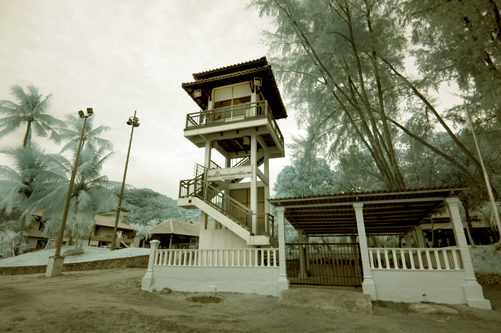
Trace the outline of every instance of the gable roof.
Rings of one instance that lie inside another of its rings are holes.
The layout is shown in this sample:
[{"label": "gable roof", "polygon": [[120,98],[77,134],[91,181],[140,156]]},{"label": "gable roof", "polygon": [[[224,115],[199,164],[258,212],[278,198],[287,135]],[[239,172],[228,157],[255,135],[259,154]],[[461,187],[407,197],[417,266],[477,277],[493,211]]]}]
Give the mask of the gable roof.
[{"label": "gable roof", "polygon": [[196,222],[191,222],[191,223],[170,219],[166,221],[153,227],[150,231],[151,234],[172,234],[192,236],[199,236],[200,232],[200,223]]},{"label": "gable roof", "polygon": [[[262,83],[261,90],[266,100],[267,100],[276,119],[287,118],[287,114],[271,67],[268,63],[266,57],[263,57],[258,59],[202,72],[193,74],[195,81],[187,83],[182,83],[182,87],[192,98],[202,110],[206,110],[209,97],[213,88],[244,82],[252,81],[256,77],[262,78]],[[201,90],[202,96],[194,98],[194,91],[199,89]]]}]

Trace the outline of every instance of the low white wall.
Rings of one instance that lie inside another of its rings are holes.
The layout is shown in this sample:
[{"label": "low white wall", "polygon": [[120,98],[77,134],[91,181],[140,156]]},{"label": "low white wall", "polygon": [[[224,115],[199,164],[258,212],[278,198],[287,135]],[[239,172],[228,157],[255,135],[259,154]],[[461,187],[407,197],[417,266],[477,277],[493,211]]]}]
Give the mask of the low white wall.
[{"label": "low white wall", "polygon": [[278,287],[277,285],[279,272],[279,267],[202,267],[196,266],[192,267],[180,266],[153,266],[153,278],[151,289],[160,290],[164,288],[168,288],[174,291],[193,292],[226,292],[253,293],[265,295],[279,296]]},{"label": "low white wall", "polygon": [[429,302],[451,304],[462,304],[466,303],[466,298],[463,287],[466,285],[466,276],[464,270],[444,270],[440,271],[434,270],[398,270],[372,269],[372,276],[375,284],[377,300],[399,302]]}]

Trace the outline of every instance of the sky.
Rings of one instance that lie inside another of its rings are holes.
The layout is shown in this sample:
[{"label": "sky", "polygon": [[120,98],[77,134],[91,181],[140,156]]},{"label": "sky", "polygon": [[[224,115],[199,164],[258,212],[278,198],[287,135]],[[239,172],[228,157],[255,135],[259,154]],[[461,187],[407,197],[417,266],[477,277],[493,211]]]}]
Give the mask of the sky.
[{"label": "sky", "polygon": [[[199,149],[183,136],[186,114],[199,110],[196,104],[181,87],[182,82],[193,82],[192,74],[259,58],[267,54],[260,31],[274,28],[268,18],[260,18],[257,12],[244,9],[250,0],[147,0],[70,0],[0,0],[0,100],[15,100],[10,94],[10,87],[16,84],[25,88],[29,85],[35,85],[44,96],[52,94],[51,115],[63,120],[68,113],[76,113],[89,107],[94,108],[94,126],[105,125],[112,129],[101,136],[113,142],[115,155],[104,167],[102,173],[114,181],[122,181],[131,128],[125,122],[136,111],[141,124],[134,132],[126,183],[138,188],[148,188],[177,199],[180,180],[192,178],[194,162],[203,163],[204,149]],[[298,132],[293,113],[288,108],[289,118],[277,121],[287,143],[292,143],[292,134]],[[21,147],[26,127],[0,139],[0,147]],[[285,165],[290,164],[289,152],[286,157],[270,161],[271,184],[276,181],[276,176]],[[62,148],[42,138],[33,136],[33,140],[48,153],[56,153]],[[4,156],[0,155],[0,164],[8,164]]]}]

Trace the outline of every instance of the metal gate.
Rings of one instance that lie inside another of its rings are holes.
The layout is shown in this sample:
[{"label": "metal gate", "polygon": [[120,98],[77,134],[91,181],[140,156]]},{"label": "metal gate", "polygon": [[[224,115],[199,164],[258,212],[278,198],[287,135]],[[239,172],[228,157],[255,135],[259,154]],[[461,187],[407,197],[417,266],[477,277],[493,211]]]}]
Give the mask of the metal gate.
[{"label": "metal gate", "polygon": [[362,271],[359,244],[323,243],[286,243],[287,274],[290,284],[297,284],[320,285],[345,286],[362,286]]}]

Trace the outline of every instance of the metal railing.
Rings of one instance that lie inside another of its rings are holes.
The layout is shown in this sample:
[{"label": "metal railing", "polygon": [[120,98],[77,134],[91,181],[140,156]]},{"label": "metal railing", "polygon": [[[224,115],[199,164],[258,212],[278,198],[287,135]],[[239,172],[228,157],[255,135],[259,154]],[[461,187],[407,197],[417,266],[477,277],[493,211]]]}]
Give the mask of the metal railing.
[{"label": "metal railing", "polygon": [[439,249],[427,248],[368,248],[371,269],[391,269],[414,270],[457,270],[463,268],[461,254],[459,248],[443,248]]},{"label": "metal railing", "polygon": [[259,117],[267,117],[282,147],[284,146],[284,139],[267,101],[265,101],[243,103],[241,104],[203,111],[200,111],[188,114],[186,120],[186,129],[218,125],[222,123],[238,121]]},{"label": "metal railing", "polygon": [[260,221],[263,221],[265,228],[265,232],[273,237],[275,236],[274,229],[274,217],[272,214],[268,213],[256,213],[253,215],[257,215],[258,223],[258,225]]},{"label": "metal railing", "polygon": [[290,283],[295,284],[327,285],[344,286],[361,286],[362,282],[362,271],[359,248],[358,244],[322,243],[288,243],[286,247],[287,273]]},{"label": "metal railing", "polygon": [[249,231],[251,229],[252,217],[252,210],[242,204],[214,187],[210,183],[203,180],[203,174],[193,179],[180,181],[180,187],[179,198],[193,197],[197,197],[203,200],[231,219],[238,223]]}]

